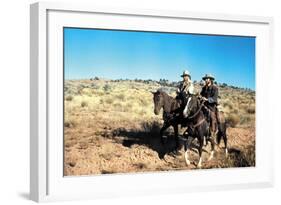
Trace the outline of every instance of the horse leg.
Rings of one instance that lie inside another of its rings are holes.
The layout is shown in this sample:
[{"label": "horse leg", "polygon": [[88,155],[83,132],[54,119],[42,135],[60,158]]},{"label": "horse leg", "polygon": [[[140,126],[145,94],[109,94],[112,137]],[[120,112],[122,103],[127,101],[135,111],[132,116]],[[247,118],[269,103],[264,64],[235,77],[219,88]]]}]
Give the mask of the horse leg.
[{"label": "horse leg", "polygon": [[162,144],[166,144],[167,140],[167,137],[164,138],[163,134],[166,129],[171,125],[169,124],[164,122],[164,124],[160,131],[160,136],[161,142]]},{"label": "horse leg", "polygon": [[227,136],[225,132],[223,135],[223,137],[225,148],[225,154],[227,157],[228,153],[227,142]]},{"label": "horse leg", "polygon": [[226,126],[225,117],[223,112],[219,112],[220,120],[220,127],[219,125],[220,130],[219,130],[221,135],[223,138],[224,143],[225,147],[225,153],[227,157],[228,154],[227,141]]},{"label": "horse leg", "polygon": [[213,158],[214,154],[215,143],[214,138],[210,138],[211,146],[211,153],[208,159],[209,162],[212,158]]},{"label": "horse leg", "polygon": [[217,141],[218,147],[220,144],[222,136],[222,133],[219,131],[217,135]]},{"label": "horse leg", "polygon": [[179,150],[180,146],[178,132],[178,125],[176,124],[177,125],[173,125],[175,137],[176,145],[175,149],[176,151]]},{"label": "horse leg", "polygon": [[185,150],[185,154],[184,157],[185,155],[185,160],[187,165],[190,165],[189,154],[190,147],[193,140],[191,136],[188,136],[187,141],[185,144],[184,148]]},{"label": "horse leg", "polygon": [[199,161],[197,165],[197,168],[201,168],[202,166],[202,156],[203,142],[203,140],[204,142],[203,137],[199,137],[199,150],[198,148],[199,154]]}]

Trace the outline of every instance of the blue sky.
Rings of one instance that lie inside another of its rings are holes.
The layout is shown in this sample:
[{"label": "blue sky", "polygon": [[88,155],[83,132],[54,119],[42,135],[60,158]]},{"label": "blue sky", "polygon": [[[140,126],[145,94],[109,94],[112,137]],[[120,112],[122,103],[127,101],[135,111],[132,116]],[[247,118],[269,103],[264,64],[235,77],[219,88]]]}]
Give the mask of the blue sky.
[{"label": "blue sky", "polygon": [[218,82],[241,87],[255,89],[255,37],[226,36],[166,33],[152,32],[128,31],[105,30],[70,28],[64,28],[64,59],[65,63],[64,70],[66,79],[84,79],[96,76],[111,79],[127,78],[130,79],[149,79],[158,80],[162,78],[172,81],[180,81],[183,70],[189,70],[193,80],[201,80],[202,76],[207,73],[213,74]]}]

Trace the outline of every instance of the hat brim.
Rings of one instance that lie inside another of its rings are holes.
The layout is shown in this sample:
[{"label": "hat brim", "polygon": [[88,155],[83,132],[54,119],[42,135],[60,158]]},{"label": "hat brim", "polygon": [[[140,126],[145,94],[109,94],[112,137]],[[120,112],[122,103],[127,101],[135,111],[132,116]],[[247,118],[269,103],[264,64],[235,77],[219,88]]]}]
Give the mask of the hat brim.
[{"label": "hat brim", "polygon": [[192,77],[190,75],[186,74],[185,75],[181,75],[181,77],[187,76]]},{"label": "hat brim", "polygon": [[213,77],[204,77],[201,79],[205,80],[209,78],[209,79],[214,80],[216,79]]}]

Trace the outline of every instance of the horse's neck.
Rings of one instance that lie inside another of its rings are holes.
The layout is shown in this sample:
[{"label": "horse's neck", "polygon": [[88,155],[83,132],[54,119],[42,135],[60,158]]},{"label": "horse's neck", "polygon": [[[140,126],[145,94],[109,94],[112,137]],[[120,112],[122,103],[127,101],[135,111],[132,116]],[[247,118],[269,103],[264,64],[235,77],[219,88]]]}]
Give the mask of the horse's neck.
[{"label": "horse's neck", "polygon": [[193,125],[197,124],[199,122],[204,118],[204,115],[201,109],[198,114],[194,117],[192,121]]},{"label": "horse's neck", "polygon": [[172,104],[174,103],[175,99],[172,97],[166,94],[164,96],[164,103],[163,108],[165,112],[169,113],[173,111],[172,108]]},{"label": "horse's neck", "polygon": [[190,114],[191,117],[192,115],[194,119],[192,120],[195,122],[199,120],[201,120],[201,116],[204,115],[198,102],[197,103],[194,109],[193,110],[192,114]]}]

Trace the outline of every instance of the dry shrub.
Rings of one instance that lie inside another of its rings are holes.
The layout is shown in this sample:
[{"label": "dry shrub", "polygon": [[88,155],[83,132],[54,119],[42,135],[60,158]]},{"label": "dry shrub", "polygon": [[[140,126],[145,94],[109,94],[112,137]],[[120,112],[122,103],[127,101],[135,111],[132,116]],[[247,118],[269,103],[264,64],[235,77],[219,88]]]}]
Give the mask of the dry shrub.
[{"label": "dry shrub", "polygon": [[67,101],[72,101],[73,100],[73,96],[69,95],[65,98]]},{"label": "dry shrub", "polygon": [[236,127],[236,126],[240,121],[240,120],[239,116],[234,114],[230,114],[226,119],[227,124],[231,127]]},{"label": "dry shrub", "polygon": [[233,107],[232,103],[228,100],[224,102],[222,103],[224,104],[222,104],[224,108],[227,107],[230,109],[233,109]]},{"label": "dry shrub", "polygon": [[248,116],[241,116],[240,119],[240,123],[241,125],[248,124],[251,122],[251,118]]},{"label": "dry shrub", "polygon": [[112,89],[112,88],[109,84],[105,84],[103,88],[103,90],[107,93],[109,93]]},{"label": "dry shrub", "polygon": [[247,108],[247,113],[251,114],[255,114],[255,106],[251,106]]},{"label": "dry shrub", "polygon": [[113,97],[109,97],[105,99],[105,102],[108,104],[112,104],[114,102],[114,98]]},{"label": "dry shrub", "polygon": [[87,107],[88,105],[89,104],[85,101],[82,101],[81,103],[81,107]]},{"label": "dry shrub", "polygon": [[68,119],[67,118],[64,122],[64,127],[71,128],[75,127],[77,125],[76,121]]}]

